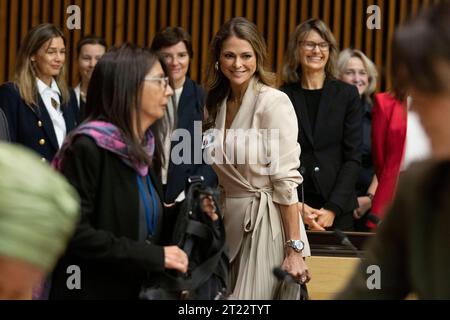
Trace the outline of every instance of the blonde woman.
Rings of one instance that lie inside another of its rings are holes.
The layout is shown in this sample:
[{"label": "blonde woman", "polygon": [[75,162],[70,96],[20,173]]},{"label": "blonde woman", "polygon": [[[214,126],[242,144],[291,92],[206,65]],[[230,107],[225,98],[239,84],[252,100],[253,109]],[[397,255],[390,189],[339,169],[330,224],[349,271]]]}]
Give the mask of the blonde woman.
[{"label": "blonde woman", "polygon": [[362,157],[361,168],[356,185],[356,190],[358,198],[358,208],[354,210],[353,215],[355,222],[355,231],[367,231],[365,215],[372,206],[372,201],[378,185],[378,181],[374,169],[372,161],[371,145],[372,109],[372,95],[376,88],[377,79],[378,73],[374,64],[364,53],[359,50],[349,48],[342,51],[339,55],[337,63],[338,77],[343,81],[356,86],[361,99],[361,104],[363,115],[362,130],[362,148],[361,146]]},{"label": "blonde woman", "polygon": [[42,161],[51,161],[62,143],[67,133],[76,126],[77,108],[75,95],[69,91],[65,78],[65,64],[66,56],[65,39],[62,31],[52,24],[42,24],[32,28],[23,41],[18,54],[14,77],[14,81],[0,86],[0,107],[5,114],[8,123],[10,140],[32,149],[41,155]]}]

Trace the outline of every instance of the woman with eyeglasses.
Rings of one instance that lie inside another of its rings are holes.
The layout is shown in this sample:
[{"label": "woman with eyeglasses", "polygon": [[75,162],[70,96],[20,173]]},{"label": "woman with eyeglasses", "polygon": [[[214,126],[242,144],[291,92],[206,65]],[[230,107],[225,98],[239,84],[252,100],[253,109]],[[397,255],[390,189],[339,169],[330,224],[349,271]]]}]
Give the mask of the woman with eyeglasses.
[{"label": "woman with eyeglasses", "polygon": [[[54,165],[79,192],[81,200],[81,219],[65,255],[60,261],[53,275],[50,299],[138,299],[141,286],[148,274],[163,272],[166,268],[182,272],[187,272],[188,260],[186,253],[176,246],[168,244],[176,212],[162,207],[163,196],[161,185],[158,179],[162,161],[161,120],[166,112],[168,100],[173,93],[167,74],[167,70],[161,58],[151,51],[128,45],[107,52],[98,63],[92,75],[87,94],[86,121],[67,138],[60,152],[55,159]],[[79,280],[80,291],[68,286],[67,268],[72,265],[77,266],[81,273]],[[208,212],[212,219],[217,219],[215,212]]]},{"label": "woman with eyeglasses", "polygon": [[299,170],[305,180],[302,186],[298,188],[299,199],[302,199],[302,187],[304,192],[304,201],[299,203],[299,209],[303,214],[305,223],[313,230],[324,230],[328,228],[337,228],[343,230],[353,230],[353,210],[358,207],[355,186],[359,171],[361,160],[360,148],[362,132],[361,125],[362,115],[359,95],[356,87],[336,79],[336,62],[338,50],[334,36],[323,21],[315,19],[310,19],[299,25],[290,38],[283,68],[283,79],[285,83],[281,88],[290,98],[295,108],[299,124],[298,140],[302,148]]}]

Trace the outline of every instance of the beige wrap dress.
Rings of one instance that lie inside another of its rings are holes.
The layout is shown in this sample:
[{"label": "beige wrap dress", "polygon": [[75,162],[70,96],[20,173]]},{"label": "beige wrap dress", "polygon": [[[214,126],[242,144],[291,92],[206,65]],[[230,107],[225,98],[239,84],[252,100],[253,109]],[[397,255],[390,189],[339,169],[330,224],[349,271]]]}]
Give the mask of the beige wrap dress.
[{"label": "beige wrap dress", "polygon": [[[230,258],[232,299],[273,299],[279,282],[273,275],[272,268],[281,266],[284,259],[284,233],[279,204],[288,205],[298,203],[297,186],[302,183],[302,177],[297,169],[300,164],[300,147],[297,141],[298,131],[298,124],[295,112],[290,100],[282,91],[263,85],[254,78],[250,82],[241,105],[229,129],[225,133],[226,99],[221,105],[216,118],[213,142],[207,147],[214,169],[218,176],[221,193],[221,211],[223,215]],[[303,223],[300,216],[301,238],[305,244],[303,256],[310,256],[310,250]]]}]

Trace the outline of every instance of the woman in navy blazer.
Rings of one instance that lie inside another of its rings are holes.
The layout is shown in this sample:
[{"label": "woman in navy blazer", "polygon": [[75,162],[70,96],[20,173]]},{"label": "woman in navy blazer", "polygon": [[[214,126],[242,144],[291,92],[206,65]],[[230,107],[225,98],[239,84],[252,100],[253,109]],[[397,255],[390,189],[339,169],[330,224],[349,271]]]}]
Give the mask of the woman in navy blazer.
[{"label": "woman in navy blazer", "polygon": [[10,141],[30,147],[42,156],[42,160],[50,162],[61,145],[67,133],[77,125],[76,121],[77,113],[75,96],[69,90],[65,81],[65,39],[61,30],[50,24],[42,24],[35,27],[28,33],[19,50],[15,72],[14,81],[0,86],[0,106],[6,117],[9,129]]},{"label": "woman in navy blazer", "polygon": [[165,198],[165,203],[172,203],[185,188],[187,177],[195,175],[199,175],[203,176],[205,180],[204,184],[213,187],[217,186],[217,177],[210,165],[204,164],[202,160],[201,135],[205,94],[203,89],[186,75],[188,71],[190,60],[193,55],[191,39],[190,35],[183,29],[179,27],[167,27],[156,34],[151,46],[152,50],[159,51],[164,59],[168,68],[173,81],[175,93],[174,98],[177,112],[175,129],[186,129],[190,136],[190,153],[189,161],[178,163],[169,155],[180,142],[184,142],[184,138],[177,141],[166,141],[166,164],[163,168],[162,177],[163,185],[166,185]]},{"label": "woman in navy blazer", "polygon": [[[359,95],[356,87],[335,79],[336,70],[337,46],[334,36],[324,22],[316,19],[310,19],[297,27],[289,42],[283,73],[285,84],[281,89],[289,96],[295,108],[300,127],[298,140],[302,149],[300,158],[301,162],[299,170],[304,179],[304,207],[301,202],[298,207],[303,214],[305,223],[313,230],[324,230],[329,227],[338,228],[342,230],[353,230],[352,211],[358,207],[357,199],[354,187],[358,176],[361,160],[360,146],[362,139],[362,114]],[[299,200],[302,195],[299,187]]]}]

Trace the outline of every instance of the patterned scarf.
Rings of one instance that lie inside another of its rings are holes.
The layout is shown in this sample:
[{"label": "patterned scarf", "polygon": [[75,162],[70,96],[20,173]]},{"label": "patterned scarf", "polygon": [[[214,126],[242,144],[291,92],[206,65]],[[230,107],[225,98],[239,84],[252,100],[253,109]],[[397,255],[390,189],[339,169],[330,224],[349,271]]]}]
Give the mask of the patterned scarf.
[{"label": "patterned scarf", "polygon": [[[66,138],[61,148],[54,159],[52,165],[59,171],[61,168],[65,152],[72,144],[76,136],[81,135],[85,135],[94,139],[98,147],[110,151],[119,156],[120,159],[128,166],[132,168],[141,176],[146,176],[148,173],[148,168],[147,164],[140,163],[130,157],[128,147],[121,134],[119,128],[109,122],[99,121],[91,121],[81,125],[69,134]],[[144,149],[150,158],[152,158],[155,150],[155,141],[154,136],[150,129],[148,129],[145,135],[145,144]]]}]

